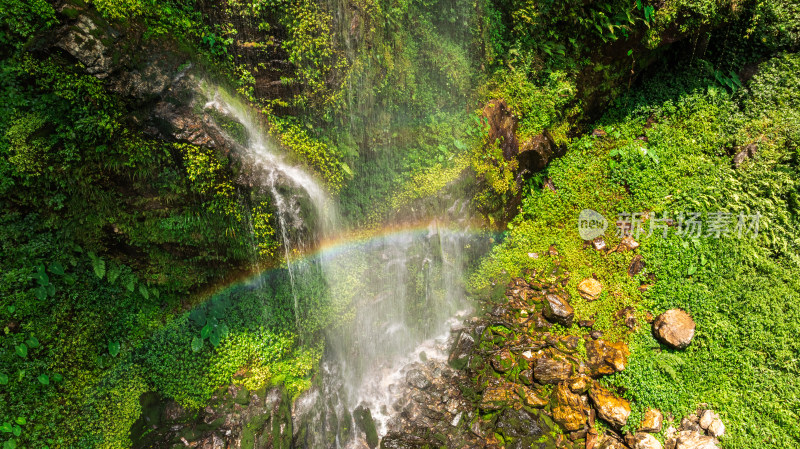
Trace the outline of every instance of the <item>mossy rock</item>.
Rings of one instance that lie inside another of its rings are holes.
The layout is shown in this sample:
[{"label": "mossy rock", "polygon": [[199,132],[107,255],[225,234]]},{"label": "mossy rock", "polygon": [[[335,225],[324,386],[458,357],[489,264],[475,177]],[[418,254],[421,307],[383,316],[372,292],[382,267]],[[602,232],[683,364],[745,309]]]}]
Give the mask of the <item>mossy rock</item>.
[{"label": "mossy rock", "polygon": [[372,449],[374,449],[378,446],[379,440],[375,423],[371,415],[371,412],[367,407],[360,406],[354,410],[353,415],[355,421],[358,427],[364,432],[368,446]]}]

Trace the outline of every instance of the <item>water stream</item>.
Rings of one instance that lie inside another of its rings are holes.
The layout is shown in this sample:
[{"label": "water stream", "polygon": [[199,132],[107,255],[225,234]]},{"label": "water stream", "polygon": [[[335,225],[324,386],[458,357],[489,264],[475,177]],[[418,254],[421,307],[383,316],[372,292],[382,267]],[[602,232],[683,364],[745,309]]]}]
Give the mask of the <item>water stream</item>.
[{"label": "water stream", "polygon": [[[370,410],[379,435],[385,434],[403,367],[422,358],[445,358],[444,345],[451,325],[462,319],[470,311],[462,283],[471,245],[476,243],[476,233],[471,231],[464,201],[458,198],[449,198],[442,210],[432,211],[414,224],[346,236],[341,228],[335,205],[319,182],[308,172],[290,163],[277,143],[268,137],[260,123],[242,103],[218,88],[205,86],[205,110],[238,122],[245,130],[244,139],[226,138],[247,164],[251,183],[266,190],[272,198],[292,289],[297,329],[304,327],[303,302],[307,300],[298,284],[322,273],[328,292],[328,306],[336,318],[326,330],[326,350],[322,368],[323,383],[296,400],[295,415],[309,429],[302,444],[308,447],[340,447],[355,447],[354,429],[344,434],[329,423],[345,421],[357,408]],[[336,239],[332,251],[321,251],[309,256],[308,251]]]}]

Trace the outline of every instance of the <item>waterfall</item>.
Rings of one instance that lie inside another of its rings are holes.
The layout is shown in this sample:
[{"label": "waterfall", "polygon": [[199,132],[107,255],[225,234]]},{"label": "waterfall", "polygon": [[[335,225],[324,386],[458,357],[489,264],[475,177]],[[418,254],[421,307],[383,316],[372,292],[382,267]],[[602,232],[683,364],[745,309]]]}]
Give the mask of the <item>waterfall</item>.
[{"label": "waterfall", "polygon": [[[330,235],[338,222],[336,210],[325,190],[311,174],[288,161],[277,143],[266,134],[257,117],[245,104],[219,87],[201,83],[201,90],[207,99],[203,109],[213,111],[240,124],[245,130],[244,141],[239,142],[227,133],[217,124],[216,129],[225,136],[227,143],[238,150],[240,155],[249,165],[249,176],[254,177],[255,183],[266,189],[272,199],[278,223],[278,231],[283,249],[293,297],[296,327],[302,328],[297,280],[304,269],[304,263],[296,258],[320,241]],[[310,202],[314,211],[305,211],[302,206],[306,197]],[[313,221],[306,215],[310,212],[314,212]]]},{"label": "waterfall", "polygon": [[[322,385],[307,392],[295,403],[295,414],[309,429],[299,447],[347,447],[355,441],[354,432],[342,433],[342,427],[331,428],[331,422],[346,422],[357,408],[371,410],[379,436],[385,433],[403,367],[422,358],[445,358],[446,353],[444,345],[451,325],[470,311],[463,284],[467,248],[475,241],[475,233],[470,230],[465,201],[451,198],[447,205],[416,219],[409,225],[375,231],[347,232],[341,228],[335,205],[319,182],[308,172],[290,163],[278,144],[267,135],[257,119],[246,106],[219,88],[206,86],[202,90],[207,98],[204,109],[243,125],[245,135],[238,140],[226,133],[220,123],[216,126],[247,166],[252,185],[263,188],[272,198],[294,301],[295,321],[298,332],[311,325],[301,313],[302,302],[311,300],[302,284],[321,274],[324,281],[327,313],[334,317],[325,325],[326,350],[320,375],[324,378]],[[309,254],[326,240],[333,249]]]}]

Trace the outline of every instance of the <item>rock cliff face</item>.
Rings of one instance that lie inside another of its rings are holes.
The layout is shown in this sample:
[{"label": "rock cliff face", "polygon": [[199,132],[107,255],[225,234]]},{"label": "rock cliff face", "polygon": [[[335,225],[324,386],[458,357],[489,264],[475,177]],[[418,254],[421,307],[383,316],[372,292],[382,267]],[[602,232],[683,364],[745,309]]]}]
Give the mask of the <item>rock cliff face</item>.
[{"label": "rock cliff face", "polygon": [[209,405],[198,411],[187,410],[170,400],[165,401],[154,395],[146,395],[142,398],[143,412],[131,431],[134,448],[171,449],[190,447],[200,449],[265,448],[286,449],[291,447],[292,431],[291,400],[278,388],[265,388],[253,391],[232,385],[221,389],[214,395]]}]

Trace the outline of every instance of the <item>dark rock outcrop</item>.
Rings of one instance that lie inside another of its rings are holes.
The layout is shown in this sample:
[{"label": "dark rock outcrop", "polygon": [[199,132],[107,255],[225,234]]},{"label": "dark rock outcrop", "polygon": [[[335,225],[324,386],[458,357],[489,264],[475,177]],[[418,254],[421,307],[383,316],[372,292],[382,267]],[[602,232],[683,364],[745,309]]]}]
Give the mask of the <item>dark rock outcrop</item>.
[{"label": "dark rock outcrop", "polygon": [[483,112],[483,116],[489,126],[488,135],[488,142],[492,144],[497,141],[505,160],[510,160],[519,154],[519,145],[516,133],[518,125],[518,119],[511,112],[505,100],[500,99],[496,99],[488,102],[484,107]]},{"label": "dark rock outcrop", "polygon": [[543,312],[544,317],[552,322],[560,324],[565,327],[569,327],[572,325],[574,316],[574,310],[569,303],[563,296],[554,294],[546,294]]}]

